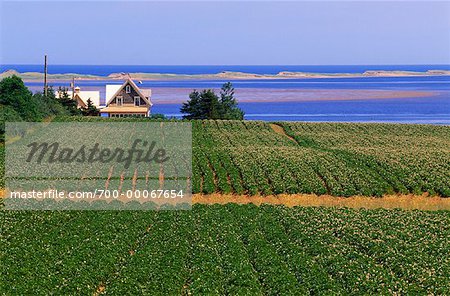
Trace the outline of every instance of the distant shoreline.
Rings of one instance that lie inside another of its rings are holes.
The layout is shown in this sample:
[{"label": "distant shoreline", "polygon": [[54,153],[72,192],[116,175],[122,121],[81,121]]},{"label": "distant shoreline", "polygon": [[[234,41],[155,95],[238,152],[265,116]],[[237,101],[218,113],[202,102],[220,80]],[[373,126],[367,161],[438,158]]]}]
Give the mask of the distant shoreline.
[{"label": "distant shoreline", "polygon": [[[48,81],[68,81],[74,78],[78,80],[123,80],[131,77],[135,80],[192,80],[201,79],[218,80],[231,79],[235,80],[270,79],[291,79],[330,78],[352,78],[375,77],[418,77],[441,76],[450,76],[450,70],[430,70],[422,72],[415,71],[379,70],[372,70],[361,73],[323,73],[301,72],[282,71],[276,74],[257,74],[253,73],[225,71],[214,74],[176,74],[154,73],[144,73],[140,72],[134,73],[112,73],[106,76],[71,73],[53,74],[47,74]],[[0,74],[1,78],[16,75],[26,81],[34,81],[43,79],[44,74],[40,72],[21,72],[11,69]]]}]

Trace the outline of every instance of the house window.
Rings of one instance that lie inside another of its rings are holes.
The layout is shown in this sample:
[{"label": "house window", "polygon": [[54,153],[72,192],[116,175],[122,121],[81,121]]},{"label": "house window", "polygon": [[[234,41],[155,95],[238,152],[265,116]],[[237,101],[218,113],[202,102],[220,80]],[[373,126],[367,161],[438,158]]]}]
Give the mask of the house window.
[{"label": "house window", "polygon": [[134,105],[136,106],[140,106],[140,97],[139,96],[135,96],[134,99]]},{"label": "house window", "polygon": [[130,85],[127,85],[126,88],[126,93],[131,93],[131,89]]},{"label": "house window", "polygon": [[123,104],[123,97],[122,96],[118,96],[117,99],[117,104],[118,106],[122,106]]}]

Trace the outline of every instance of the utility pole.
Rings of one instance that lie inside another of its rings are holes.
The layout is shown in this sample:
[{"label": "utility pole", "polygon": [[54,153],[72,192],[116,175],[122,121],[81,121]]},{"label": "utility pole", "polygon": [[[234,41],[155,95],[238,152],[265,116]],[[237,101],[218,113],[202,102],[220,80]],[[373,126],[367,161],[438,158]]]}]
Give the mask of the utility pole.
[{"label": "utility pole", "polygon": [[71,90],[72,88],[72,101],[74,99],[74,95],[75,83],[74,85],[75,80],[75,76],[73,76],[72,79]]},{"label": "utility pole", "polygon": [[44,95],[47,96],[47,55],[45,55],[44,66]]}]

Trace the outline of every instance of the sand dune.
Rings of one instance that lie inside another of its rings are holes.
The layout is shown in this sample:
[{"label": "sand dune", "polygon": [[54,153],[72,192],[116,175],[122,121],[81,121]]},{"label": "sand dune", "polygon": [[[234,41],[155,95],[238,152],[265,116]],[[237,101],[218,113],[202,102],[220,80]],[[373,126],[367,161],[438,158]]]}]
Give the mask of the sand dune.
[{"label": "sand dune", "polygon": [[[276,74],[259,74],[239,72],[222,72],[214,74],[197,74],[193,75],[183,74],[142,73],[112,73],[107,76],[88,75],[72,73],[49,74],[47,78],[51,81],[60,81],[69,80],[73,78],[85,80],[124,80],[131,76],[133,79],[146,80],[172,80],[195,79],[216,79],[220,80],[229,79],[278,79],[301,78],[334,78],[357,77],[398,77],[421,76],[445,76],[450,75],[450,71],[442,70],[431,70],[424,72],[400,71],[386,71],[380,70],[378,71],[367,71],[363,73],[321,73],[293,72],[283,71]],[[30,81],[43,79],[43,73],[35,72],[28,72],[20,73],[12,69],[0,74],[1,78],[13,75],[17,75],[23,79]]]}]

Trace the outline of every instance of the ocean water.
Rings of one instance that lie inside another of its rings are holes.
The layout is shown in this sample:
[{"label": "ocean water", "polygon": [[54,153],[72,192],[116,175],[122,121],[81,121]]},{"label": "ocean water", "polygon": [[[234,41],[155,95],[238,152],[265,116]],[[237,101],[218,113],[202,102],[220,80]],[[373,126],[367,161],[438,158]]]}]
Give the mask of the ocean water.
[{"label": "ocean water", "polygon": [[[297,121],[320,122],[380,122],[403,123],[428,124],[450,125],[450,99],[442,98],[437,98],[432,100],[425,98],[417,98],[413,99],[368,100],[329,101],[297,102],[244,103],[238,104],[245,112],[245,119],[253,120],[272,121]],[[181,117],[179,110],[181,105],[175,104],[155,104],[151,112],[164,114],[170,117]]]},{"label": "ocean water", "polygon": [[[426,76],[422,77],[377,77],[331,78],[314,78],[292,79],[248,79],[206,80],[144,80],[140,86],[146,88],[188,88],[192,89],[219,88],[226,82],[231,81],[235,88],[293,89],[368,89],[391,90],[437,90],[450,91],[450,76]],[[75,83],[80,86],[104,88],[106,84],[121,84],[123,81],[111,80],[79,80]],[[43,87],[43,81],[35,81],[31,82],[27,82],[27,85],[35,87]],[[56,88],[60,86],[68,86],[69,82],[51,82],[50,84]]]},{"label": "ocean water", "polygon": [[[394,122],[399,123],[450,124],[450,76],[431,76],[427,77],[373,77],[351,78],[293,79],[231,80],[238,93],[239,90],[246,91],[246,100],[254,93],[258,92],[259,99],[266,94],[269,100],[257,102],[242,101],[239,105],[246,113],[245,119],[273,121],[326,121],[349,122]],[[359,73],[369,70],[400,70],[409,71],[450,70],[450,65],[380,66],[84,66],[49,66],[49,73],[72,73],[102,75],[107,75],[113,72],[144,72],[186,74],[209,74],[224,71],[237,71],[264,74],[273,74],[283,71],[293,71],[327,73]],[[169,116],[180,117],[180,102],[170,104],[158,102],[158,93],[164,92],[166,97],[179,95],[179,90],[184,90],[183,99],[192,89],[217,88],[229,80],[161,80],[159,81],[143,81],[142,88],[153,88],[153,113],[161,113]],[[363,91],[419,91],[431,94],[417,97],[370,99],[366,98]],[[349,100],[320,100],[321,90],[330,92],[347,92],[351,94],[357,91],[362,91],[361,98]],[[76,83],[83,89],[99,90],[103,98],[106,84],[117,84],[121,82],[104,80],[98,81],[83,80]],[[21,72],[30,71],[42,71],[41,66],[31,65],[1,65],[2,71],[13,68]],[[302,91],[307,92],[313,90],[318,92],[317,100],[301,101]],[[27,86],[34,91],[42,90],[42,82],[26,82]],[[53,87],[68,86],[67,82],[54,82]],[[280,90],[295,90],[289,93],[289,102],[284,101],[287,95]]]}]

